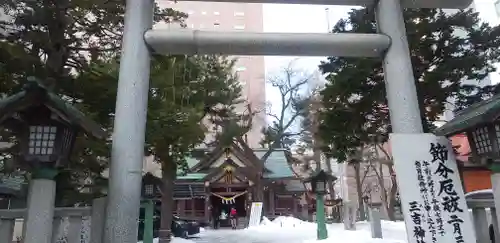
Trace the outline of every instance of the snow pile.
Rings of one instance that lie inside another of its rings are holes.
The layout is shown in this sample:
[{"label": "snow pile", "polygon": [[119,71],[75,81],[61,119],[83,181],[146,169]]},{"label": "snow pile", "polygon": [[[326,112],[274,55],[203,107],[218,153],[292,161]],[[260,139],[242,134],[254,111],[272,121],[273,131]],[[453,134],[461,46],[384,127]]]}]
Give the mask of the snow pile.
[{"label": "snow pile", "polygon": [[282,228],[291,228],[300,227],[303,225],[305,226],[311,224],[310,222],[303,221],[299,219],[293,217],[287,216],[279,216],[272,221],[272,223],[278,226],[278,225]]},{"label": "snow pile", "polygon": [[[279,216],[271,222],[266,218],[263,219],[261,225],[246,229],[250,236],[265,239],[272,239],[268,242],[281,242],[286,241],[292,243],[319,243],[316,239],[316,223],[304,221],[296,218]],[[364,221],[356,223],[356,231],[345,231],[343,223],[327,224],[329,238],[320,242],[323,243],[338,243],[340,239],[345,239],[350,243],[405,243],[407,242],[404,222],[400,222],[382,221],[383,235],[383,239],[371,239],[371,233],[369,222]],[[252,234],[257,231],[259,234]]]},{"label": "snow pile", "polygon": [[259,226],[256,226],[247,228],[247,230],[271,231],[274,231],[278,229],[291,229],[295,228],[306,229],[310,229],[317,226],[316,225],[316,224],[298,219],[293,217],[287,216],[280,216],[271,221],[268,218],[264,217]]},{"label": "snow pile", "polygon": [[[174,237],[171,242],[172,243],[194,243],[194,241],[186,239]],[[158,243],[160,239],[156,238],[154,240],[153,238],[153,243]],[[140,243],[144,243],[141,241],[137,242]]]},{"label": "snow pile", "polygon": [[263,217],[262,221],[261,221],[260,225],[269,225],[273,224],[267,217]]}]

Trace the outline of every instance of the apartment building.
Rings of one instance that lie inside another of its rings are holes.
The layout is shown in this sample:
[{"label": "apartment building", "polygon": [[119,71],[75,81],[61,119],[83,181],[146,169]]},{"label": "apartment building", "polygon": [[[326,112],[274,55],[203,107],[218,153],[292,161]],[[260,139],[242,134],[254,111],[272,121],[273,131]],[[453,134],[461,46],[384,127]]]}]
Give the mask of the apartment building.
[{"label": "apartment building", "polygon": [[[157,0],[161,7],[168,7],[185,13],[189,15],[186,23],[188,28],[197,30],[216,31],[232,31],[263,32],[263,4],[216,2],[184,2],[180,1],[176,3],[168,0]],[[253,112],[261,111],[253,118],[253,128],[247,135],[247,139],[249,146],[255,148],[260,147],[259,143],[262,137],[261,130],[266,124],[265,105],[266,107],[265,82],[265,69],[263,56],[238,56],[236,65],[235,70],[239,75],[239,79],[243,88],[243,97],[251,106]],[[172,28],[172,26],[165,24],[160,24],[154,28]],[[241,106],[240,112],[244,111],[247,107]]]}]

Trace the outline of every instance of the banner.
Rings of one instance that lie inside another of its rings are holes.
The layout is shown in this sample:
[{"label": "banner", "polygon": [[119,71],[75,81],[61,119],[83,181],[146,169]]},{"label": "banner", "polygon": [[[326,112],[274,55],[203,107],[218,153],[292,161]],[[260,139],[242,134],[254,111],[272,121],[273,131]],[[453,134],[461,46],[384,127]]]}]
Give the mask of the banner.
[{"label": "banner", "polygon": [[261,202],[253,202],[251,206],[251,208],[249,222],[248,226],[250,227],[252,226],[256,226],[260,225],[261,218],[263,206],[263,203]]},{"label": "banner", "polygon": [[470,215],[466,204],[453,149],[448,139],[444,137],[437,137],[432,134],[390,134],[390,141],[396,174],[409,243],[465,243],[476,242]]}]

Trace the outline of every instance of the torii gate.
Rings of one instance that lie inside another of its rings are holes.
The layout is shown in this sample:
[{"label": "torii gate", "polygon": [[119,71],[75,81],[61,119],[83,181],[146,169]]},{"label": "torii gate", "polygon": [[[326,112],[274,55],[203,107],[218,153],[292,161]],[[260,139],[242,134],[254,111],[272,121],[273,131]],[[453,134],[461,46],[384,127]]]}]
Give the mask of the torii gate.
[{"label": "torii gate", "polygon": [[392,127],[394,133],[418,134],[423,132],[402,12],[402,8],[439,8],[456,9],[468,7],[473,0],[211,0],[222,2],[300,4],[370,6],[375,8],[379,34],[308,34],[223,32],[188,30],[152,30],[153,8],[154,4],[153,0],[126,0],[125,22],[115,115],[109,183],[105,238],[105,243],[135,243],[137,234],[137,220],[139,215],[141,178],[150,70],[150,52],[169,54],[215,54],[238,55],[335,56],[368,57],[383,56],[386,87]]}]

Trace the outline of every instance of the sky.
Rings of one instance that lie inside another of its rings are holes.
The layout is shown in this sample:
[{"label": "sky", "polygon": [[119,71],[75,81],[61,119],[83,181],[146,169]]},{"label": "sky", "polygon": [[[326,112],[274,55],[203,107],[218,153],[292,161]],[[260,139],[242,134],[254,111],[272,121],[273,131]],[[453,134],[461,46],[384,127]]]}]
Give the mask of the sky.
[{"label": "sky", "polygon": [[[338,6],[316,5],[300,5],[268,4],[264,4],[263,10],[264,14],[264,32],[281,32],[304,33],[325,33],[329,30],[328,25],[332,26],[341,18],[347,17],[347,13],[355,6]],[[496,25],[500,24],[500,18],[497,16],[494,4],[494,0],[474,0],[474,7],[479,13],[482,19],[492,25]],[[299,57],[285,57],[265,56],[266,66],[266,74],[275,73],[285,66],[291,61]],[[297,65],[312,72],[317,69],[317,65],[326,57],[300,57],[296,62]],[[500,76],[497,72],[491,75],[493,83],[500,83]]]},{"label": "sky", "polygon": [[[332,26],[341,18],[346,17],[349,10],[353,8],[349,6],[304,5],[296,5],[292,4],[288,5],[280,4],[264,4],[263,8],[264,26],[264,32],[268,32],[281,33],[285,32],[292,33],[327,33],[329,30],[329,25]],[[267,77],[279,75],[280,71],[294,60],[293,67],[301,71],[312,73],[317,70],[321,60],[326,60],[326,57],[306,57],[284,56],[265,56],[265,63],[266,68],[265,72]],[[280,108],[279,93],[267,84],[266,89],[266,98],[268,103],[271,104],[271,113],[277,113]]]},{"label": "sky", "polygon": [[[264,18],[264,32],[281,32],[304,33],[327,33],[330,27],[334,25],[339,19],[347,17],[347,13],[355,6],[338,6],[316,5],[304,5],[264,4],[263,10]],[[295,60],[294,66],[309,72],[314,72],[321,60],[325,60],[326,57],[297,57],[291,56],[287,57],[279,56],[266,56],[265,59],[266,70],[265,71],[266,75],[277,75],[283,67],[287,66],[291,61]],[[491,25],[496,25],[500,24],[500,19],[497,15],[494,4],[494,0],[474,0],[474,8],[479,12],[480,16],[483,20]],[[273,104],[280,103],[272,98],[278,95],[273,91],[271,87],[267,87],[266,92],[267,99],[269,103]],[[500,82],[500,72],[490,73],[492,84],[496,84]],[[500,71],[500,64],[496,66]]]},{"label": "sky", "polygon": [[[474,4],[476,11],[480,13],[479,14],[480,18],[491,25],[496,25],[500,24],[500,19],[497,14],[495,9],[494,0],[475,0]],[[492,84],[495,84],[500,83],[500,75],[498,71],[494,73],[489,74],[492,81]],[[500,70],[500,66],[498,63],[496,66],[498,70]]]},{"label": "sky", "polygon": [[[347,13],[355,6],[337,6],[315,5],[300,5],[268,4],[264,4],[263,8],[264,26],[264,32],[281,32],[304,33],[327,33],[336,22],[341,18],[347,17]],[[289,57],[265,56],[266,76],[275,76],[293,60],[295,60],[294,67],[298,67],[301,71],[314,72],[317,68],[320,61],[325,60],[326,57],[297,57],[291,56]],[[496,25],[500,24],[500,18],[499,18],[494,5],[495,0],[474,0],[473,6],[479,14],[480,18],[492,25]],[[271,112],[276,113],[280,110],[279,93],[267,84],[266,91],[266,98],[268,103],[271,104]],[[496,84],[500,82],[500,75],[498,71],[490,74],[490,79],[492,84]],[[500,64],[497,64],[497,69],[500,70]]]},{"label": "sky", "polygon": [[[354,7],[345,6],[341,7],[337,6],[313,5],[295,5],[273,4],[264,4],[263,10],[264,18],[264,32],[276,32],[307,33],[328,33],[328,23],[333,26],[340,18],[347,16],[347,12]],[[285,57],[265,56],[266,68],[266,73],[273,73],[279,71],[281,67],[288,65],[289,62],[298,57]],[[305,69],[312,71],[316,70],[318,65],[326,57],[300,57],[295,63]]]}]

